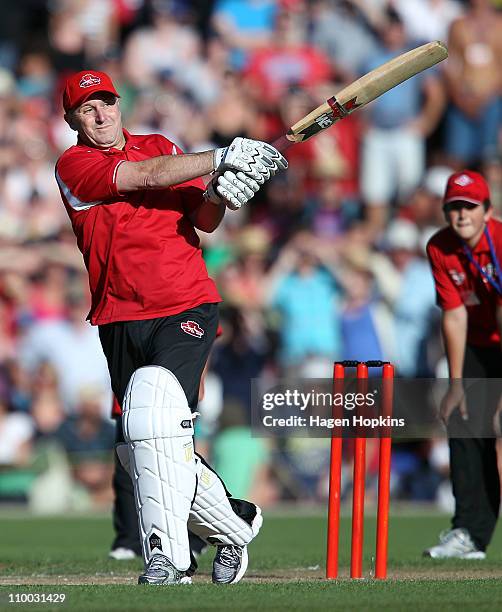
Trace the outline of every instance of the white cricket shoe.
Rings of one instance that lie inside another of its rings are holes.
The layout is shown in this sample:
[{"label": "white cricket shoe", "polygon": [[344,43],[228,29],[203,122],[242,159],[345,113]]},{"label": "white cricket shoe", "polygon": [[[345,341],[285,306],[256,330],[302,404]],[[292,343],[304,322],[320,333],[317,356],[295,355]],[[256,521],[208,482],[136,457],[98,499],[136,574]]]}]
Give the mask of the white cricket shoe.
[{"label": "white cricket shoe", "polygon": [[215,584],[234,584],[240,581],[246,571],[248,564],[248,559],[247,546],[227,545],[217,546],[217,552],[213,561],[212,582]]},{"label": "white cricket shoe", "polygon": [[[243,578],[248,566],[248,557],[247,546],[229,545],[219,545],[213,562],[212,579],[213,584],[236,584]],[[260,507],[256,506],[256,512],[251,525],[253,536],[257,535],[263,523],[263,517]]]},{"label": "white cricket shoe", "polygon": [[138,555],[131,549],[123,547],[117,547],[109,552],[109,558],[120,561],[126,560],[130,560],[135,559]]},{"label": "white cricket shoe", "polygon": [[457,528],[447,531],[443,531],[440,535],[440,544],[432,547],[424,551],[423,556],[438,559],[454,558],[470,560],[481,560],[486,558],[485,552],[478,550],[472,540],[468,531],[463,528]]},{"label": "white cricket shoe", "polygon": [[155,554],[151,558],[144,573],[138,577],[138,584],[168,585],[187,584],[191,584],[192,580],[186,573],[177,569],[166,556],[159,554]]}]

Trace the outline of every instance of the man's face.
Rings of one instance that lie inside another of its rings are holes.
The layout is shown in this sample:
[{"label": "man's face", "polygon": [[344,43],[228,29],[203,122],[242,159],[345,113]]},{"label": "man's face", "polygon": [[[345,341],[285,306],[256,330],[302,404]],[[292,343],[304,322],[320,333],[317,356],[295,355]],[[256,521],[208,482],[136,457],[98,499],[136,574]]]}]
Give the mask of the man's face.
[{"label": "man's face", "polygon": [[445,216],[450,226],[460,238],[467,242],[477,238],[481,235],[485,225],[488,221],[491,215],[491,209],[485,210],[483,205],[460,201],[448,203],[445,207]]},{"label": "man's face", "polygon": [[86,143],[96,148],[107,149],[111,147],[122,148],[125,141],[123,134],[120,108],[118,99],[112,93],[102,92],[97,92],[79,106],[68,113],[65,117],[70,126],[78,132],[81,139]]}]

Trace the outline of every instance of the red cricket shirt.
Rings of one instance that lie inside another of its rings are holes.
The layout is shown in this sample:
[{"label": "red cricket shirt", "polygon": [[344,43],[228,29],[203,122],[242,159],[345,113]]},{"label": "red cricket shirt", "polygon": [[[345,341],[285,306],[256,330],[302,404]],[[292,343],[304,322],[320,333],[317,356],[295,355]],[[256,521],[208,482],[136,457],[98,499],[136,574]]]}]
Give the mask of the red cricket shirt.
[{"label": "red cricket shirt", "polygon": [[79,142],[63,153],[56,165],[56,177],[64,204],[67,211],[88,271],[92,302],[89,318],[94,326],[118,321],[147,319],[176,314],[204,303],[213,303],[221,301],[214,282],[209,278],[199,245],[199,238],[187,214],[201,203],[204,183],[198,179],[164,189],[137,191],[120,195],[116,183],[117,168],[125,161],[139,161],[162,155],[182,154],[181,150],[162,135],[132,135],[124,130],[126,141],[123,151],[113,148],[102,150],[91,148]]},{"label": "red cricket shirt", "polygon": [[[502,298],[488,280],[484,278],[464,252],[461,240],[449,226],[437,232],[430,240],[427,246],[427,252],[435,282],[438,307],[444,310],[452,309],[464,304],[468,314],[468,328],[467,343],[479,346],[499,346],[500,339],[495,316],[496,305],[502,304]],[[471,254],[487,275],[496,277],[496,272],[486,237],[484,233]],[[491,218],[487,225],[498,260],[502,263],[502,222]]]}]

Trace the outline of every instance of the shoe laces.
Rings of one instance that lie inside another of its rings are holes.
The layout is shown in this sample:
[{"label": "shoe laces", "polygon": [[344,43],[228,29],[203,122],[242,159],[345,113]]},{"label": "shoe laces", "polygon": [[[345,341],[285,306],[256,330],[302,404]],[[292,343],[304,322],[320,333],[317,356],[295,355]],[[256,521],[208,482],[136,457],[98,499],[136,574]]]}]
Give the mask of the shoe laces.
[{"label": "shoe laces", "polygon": [[154,555],[151,559],[149,563],[148,569],[150,570],[157,571],[165,571],[166,567],[166,558],[161,555]]},{"label": "shoe laces", "polygon": [[456,528],[458,529],[445,530],[440,533],[440,540],[441,544],[446,544],[452,540],[456,539],[460,539],[467,542],[465,543],[470,543],[470,538],[468,534],[463,530]]},{"label": "shoe laces", "polygon": [[242,548],[238,546],[231,545],[221,546],[219,552],[219,562],[223,565],[227,567],[234,567],[241,560],[242,556]]}]

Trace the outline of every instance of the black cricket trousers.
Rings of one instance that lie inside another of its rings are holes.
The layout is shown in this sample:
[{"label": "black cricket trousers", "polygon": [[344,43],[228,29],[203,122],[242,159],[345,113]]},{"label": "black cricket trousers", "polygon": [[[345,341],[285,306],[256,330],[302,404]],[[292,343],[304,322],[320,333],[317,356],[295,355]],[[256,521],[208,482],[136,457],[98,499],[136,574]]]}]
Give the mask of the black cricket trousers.
[{"label": "black cricket trousers", "polygon": [[[494,432],[492,437],[453,437],[449,439],[451,480],[456,504],[452,524],[453,528],[466,528],[479,551],[485,551],[492,537],[499,514],[500,502],[500,481],[497,464],[496,441]],[[502,351],[497,347],[478,347],[467,344],[463,370],[463,378],[502,378]],[[498,397],[491,395],[486,385],[484,394],[482,388],[472,402],[467,394],[467,408],[471,418],[481,417],[485,424],[491,423]],[[448,426],[449,432],[461,430],[463,425],[457,410],[451,417],[452,427]]]}]

